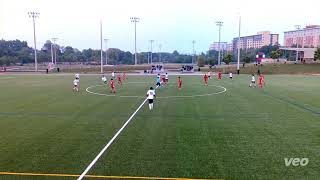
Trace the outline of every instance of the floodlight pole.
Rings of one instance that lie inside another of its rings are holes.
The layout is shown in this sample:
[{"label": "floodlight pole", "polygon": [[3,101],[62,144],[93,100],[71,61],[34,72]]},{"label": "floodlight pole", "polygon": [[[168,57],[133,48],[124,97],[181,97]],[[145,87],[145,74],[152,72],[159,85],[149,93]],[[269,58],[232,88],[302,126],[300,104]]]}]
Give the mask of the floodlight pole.
[{"label": "floodlight pole", "polygon": [[107,66],[108,62],[108,56],[107,52],[108,48],[107,43],[109,39],[104,39],[105,44],[106,48],[106,53],[105,51],[106,58],[105,62]]},{"label": "floodlight pole", "polygon": [[151,48],[150,62],[152,64],[153,63],[152,54],[152,45],[154,41],[155,40],[150,40]]},{"label": "floodlight pole", "polygon": [[[296,42],[297,46],[295,47],[297,48],[296,53],[296,64],[298,61],[298,53],[299,55],[298,46],[298,36],[297,34]],[[295,25],[295,28],[298,30],[300,30],[301,26],[299,25]]]},{"label": "floodlight pole", "polygon": [[100,61],[101,65],[100,63],[101,69],[101,75],[103,72],[103,52],[102,45],[103,47],[102,33],[102,22],[100,19],[100,54],[101,58],[100,59],[101,63]]},{"label": "floodlight pole", "polygon": [[162,46],[163,45],[159,44],[159,62],[163,61],[162,60],[161,51]]},{"label": "floodlight pole", "polygon": [[218,21],[217,20],[216,25],[219,26],[219,39],[218,48],[219,52],[218,57],[218,65],[221,65],[221,57],[220,50],[221,52],[220,48],[221,34],[221,27],[223,24],[223,22],[222,21]]},{"label": "floodlight pole", "polygon": [[29,17],[33,19],[33,26],[34,40],[34,44],[35,60],[35,70],[37,73],[38,69],[37,56],[36,40],[36,33],[35,24],[35,20],[38,16],[39,18],[40,13],[36,12],[28,12]]},{"label": "floodlight pole", "polygon": [[238,41],[237,45],[238,47],[237,52],[238,50],[237,54],[238,58],[237,56],[237,74],[240,74],[240,42],[241,36],[240,38],[241,32],[241,16],[239,13],[239,28]]},{"label": "floodlight pole", "polygon": [[51,41],[51,62],[53,65],[53,43]]},{"label": "floodlight pole", "polygon": [[[56,52],[56,40],[57,42],[58,38],[52,38],[53,43],[52,47],[53,45],[54,51],[53,53],[52,51],[52,56],[54,53],[54,61],[55,67],[57,63]],[[52,59],[52,64],[53,62],[53,57]]]},{"label": "floodlight pole", "polygon": [[195,58],[195,48],[194,48],[196,41],[194,39],[192,42],[193,46],[193,50],[192,54],[193,54],[192,60],[192,64],[194,64]]},{"label": "floodlight pole", "polygon": [[134,22],[135,28],[135,65],[137,65],[137,55],[136,40],[136,23],[139,22],[140,19],[137,17],[132,17],[130,18],[131,22]]}]

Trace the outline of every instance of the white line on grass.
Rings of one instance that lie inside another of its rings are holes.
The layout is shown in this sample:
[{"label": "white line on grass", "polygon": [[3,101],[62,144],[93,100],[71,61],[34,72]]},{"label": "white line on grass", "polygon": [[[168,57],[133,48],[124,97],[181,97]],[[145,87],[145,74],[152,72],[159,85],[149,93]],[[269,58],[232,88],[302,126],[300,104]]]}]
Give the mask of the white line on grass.
[{"label": "white line on grass", "polygon": [[127,125],[133,118],[136,114],[141,108],[147,100],[149,98],[146,98],[140,105],[136,110],[130,117],[126,122],[117,132],[113,137],[105,146],[100,152],[88,166],[79,177],[78,180],[82,180],[83,178],[93,166],[98,160],[102,155],[108,148],[118,136],[124,129]]},{"label": "white line on grass", "polygon": [[0,77],[0,80],[11,79],[15,79],[17,77]]},{"label": "white line on grass", "polygon": [[[225,87],[216,85],[207,85],[210,86],[214,86],[222,89],[222,91],[212,93],[202,94],[188,95],[182,96],[184,95],[178,96],[173,96],[157,97],[157,99],[161,99],[178,98],[191,98],[207,96],[216,95],[223,93],[224,93],[228,90]],[[107,94],[94,92],[89,90],[90,89],[94,87],[103,86],[105,85],[94,85],[86,88],[86,92],[92,94],[102,96],[114,97],[127,98],[143,98],[143,96],[133,96],[135,95],[129,96],[120,96],[112,94]]]}]

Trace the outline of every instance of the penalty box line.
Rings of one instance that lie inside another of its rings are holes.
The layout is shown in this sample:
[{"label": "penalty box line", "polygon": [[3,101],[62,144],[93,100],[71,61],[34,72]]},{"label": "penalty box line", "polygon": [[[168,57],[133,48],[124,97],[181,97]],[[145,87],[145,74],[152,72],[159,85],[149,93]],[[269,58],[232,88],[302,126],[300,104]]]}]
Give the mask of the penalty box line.
[{"label": "penalty box line", "polygon": [[[125,123],[117,132],[112,138],[104,147],[94,159],[87,167],[78,178],[78,180],[82,180],[88,172],[98,160],[103,154],[110,146],[119,135],[125,128],[130,122],[136,114],[141,108],[144,105],[148,98],[145,98],[145,99],[135,111],[129,118]],[[156,89],[159,87],[157,86],[155,89]]]},{"label": "penalty box line", "polygon": [[[109,176],[103,175],[85,175],[86,178],[99,179],[126,179],[145,180],[188,180],[224,180],[222,179],[206,179],[188,178],[181,178],[163,177],[155,177],[137,176],[121,176],[107,175]],[[11,175],[12,176],[27,176],[34,177],[32,176],[45,177],[77,177],[80,175],[76,174],[64,174],[54,173],[56,174],[50,173],[39,173],[21,172],[0,172],[0,175],[7,176]]]}]

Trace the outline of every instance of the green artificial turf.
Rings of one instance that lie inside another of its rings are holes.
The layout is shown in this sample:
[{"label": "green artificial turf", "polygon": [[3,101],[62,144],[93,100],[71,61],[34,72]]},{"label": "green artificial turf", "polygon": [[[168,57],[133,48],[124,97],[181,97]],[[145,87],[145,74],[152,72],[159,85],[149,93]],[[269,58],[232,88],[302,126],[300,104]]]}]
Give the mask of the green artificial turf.
[{"label": "green artificial turf", "polygon": [[[215,78],[209,81],[209,86],[203,86],[200,76],[183,76],[183,89],[179,91],[176,84],[176,76],[170,76],[169,85],[156,89],[157,97],[153,111],[149,111],[147,104],[144,105],[112,145],[87,174],[100,175],[192,178],[249,179],[317,179],[320,175],[320,115],[319,76],[285,75],[266,75],[266,88],[249,88],[250,76],[240,75],[231,80],[225,77],[220,82]],[[154,84],[154,77],[129,76],[122,87],[117,87],[117,97],[101,96],[87,93],[85,89],[90,86],[103,85],[91,87],[90,91],[110,95],[108,87],[102,84],[99,76],[92,75],[80,76],[80,93],[72,93],[73,75],[0,75],[0,172],[58,173],[69,174],[81,174],[88,165],[143,101],[147,89]],[[284,158],[297,158],[309,158],[308,166],[285,166]],[[7,175],[0,175],[0,179],[76,179],[74,178],[34,177]],[[182,96],[203,95],[215,93],[208,96],[178,98]],[[216,94],[224,90],[219,85],[227,89],[226,93]],[[136,97],[118,97],[120,96],[138,96]]]}]

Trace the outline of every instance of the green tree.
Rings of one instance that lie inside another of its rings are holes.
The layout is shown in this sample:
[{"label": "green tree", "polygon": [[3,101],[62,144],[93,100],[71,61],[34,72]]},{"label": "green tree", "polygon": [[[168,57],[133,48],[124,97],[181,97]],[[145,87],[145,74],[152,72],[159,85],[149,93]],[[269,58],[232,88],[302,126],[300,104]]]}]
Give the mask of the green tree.
[{"label": "green tree", "polygon": [[281,55],[281,51],[279,50],[274,50],[276,51],[272,51],[270,55],[271,58],[275,60],[278,60]]},{"label": "green tree", "polygon": [[280,48],[279,47],[278,45],[271,46],[273,45],[268,45],[270,46],[264,46],[259,49],[258,52],[262,52],[265,53],[266,57],[271,57],[271,53],[272,51],[276,51]]},{"label": "green tree", "polygon": [[243,66],[244,68],[246,63],[250,63],[251,61],[251,59],[247,54],[244,58],[244,62]]},{"label": "green tree", "polygon": [[199,68],[200,67],[204,67],[205,63],[205,57],[203,56],[199,56],[197,60]]},{"label": "green tree", "polygon": [[216,60],[212,57],[208,58],[208,63],[210,66],[214,66],[216,64]]},{"label": "green tree", "polygon": [[320,48],[316,48],[318,49],[315,51],[314,57],[314,61],[319,60],[320,60]]},{"label": "green tree", "polygon": [[228,54],[224,56],[223,61],[224,63],[228,65],[229,63],[230,65],[230,61],[231,62],[233,57],[232,54]]}]

